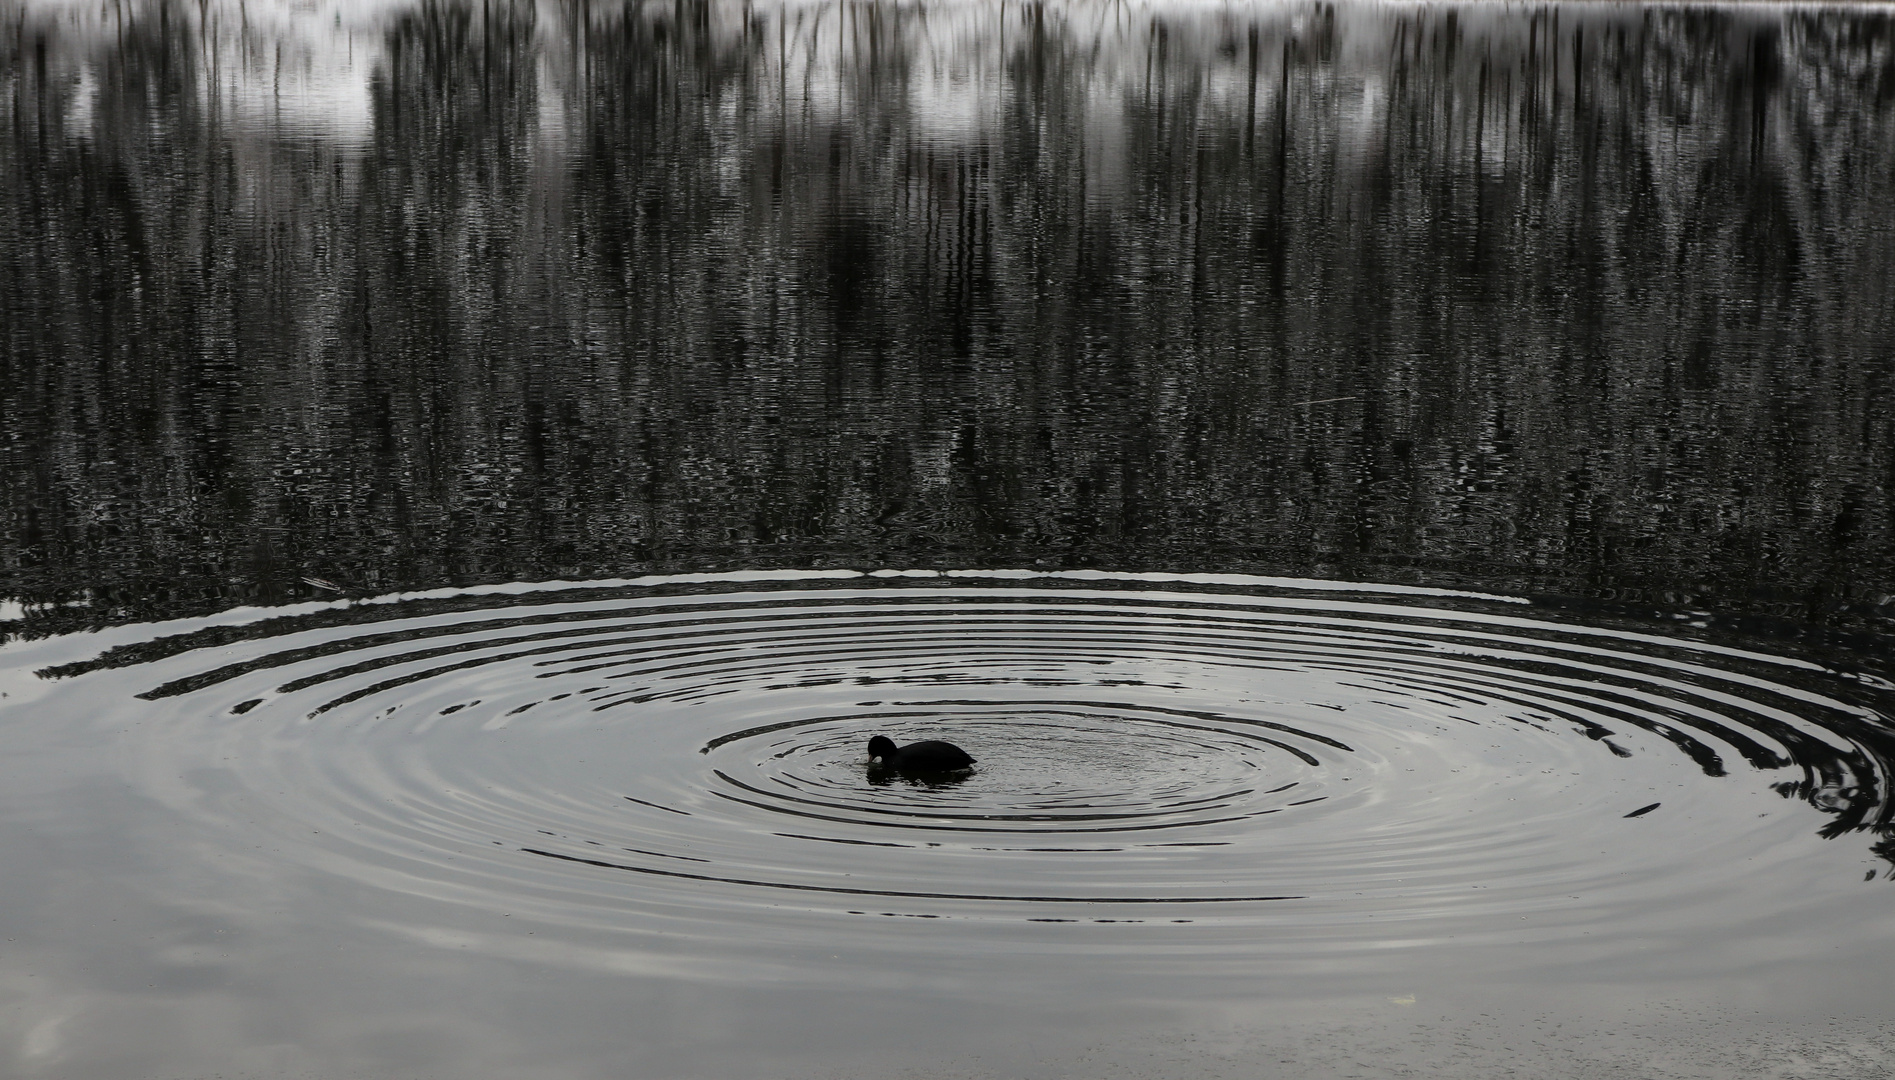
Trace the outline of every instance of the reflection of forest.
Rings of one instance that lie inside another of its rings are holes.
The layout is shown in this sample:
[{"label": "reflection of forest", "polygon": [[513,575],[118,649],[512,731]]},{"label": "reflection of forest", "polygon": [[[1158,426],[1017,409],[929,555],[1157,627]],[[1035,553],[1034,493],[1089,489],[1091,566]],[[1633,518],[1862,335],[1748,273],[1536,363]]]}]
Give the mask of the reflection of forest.
[{"label": "reflection of forest", "polygon": [[1872,10],[1309,9],[1242,22],[1227,12],[1011,6],[979,35],[925,7],[714,8],[682,3],[575,28],[497,6],[426,3],[387,25],[360,138],[328,138],[225,107],[225,56],[189,5],[151,7],[96,36],[13,19],[0,50],[6,152],[0,154],[0,305],[5,593],[41,602],[101,591],[142,615],[283,595],[309,574],[368,589],[750,565],[1032,565],[1251,570],[1677,601],[1861,623],[1895,591],[1890,347],[1895,346],[1894,21]]}]

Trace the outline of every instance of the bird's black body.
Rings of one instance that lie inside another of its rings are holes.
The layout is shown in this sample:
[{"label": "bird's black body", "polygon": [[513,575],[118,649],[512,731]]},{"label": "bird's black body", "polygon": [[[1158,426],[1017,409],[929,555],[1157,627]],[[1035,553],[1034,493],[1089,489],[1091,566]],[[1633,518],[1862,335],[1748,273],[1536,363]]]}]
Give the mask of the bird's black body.
[{"label": "bird's black body", "polygon": [[883,767],[908,772],[943,772],[969,768],[977,760],[952,743],[936,740],[921,741],[899,747],[887,737],[877,735],[870,740],[868,750],[870,758]]}]

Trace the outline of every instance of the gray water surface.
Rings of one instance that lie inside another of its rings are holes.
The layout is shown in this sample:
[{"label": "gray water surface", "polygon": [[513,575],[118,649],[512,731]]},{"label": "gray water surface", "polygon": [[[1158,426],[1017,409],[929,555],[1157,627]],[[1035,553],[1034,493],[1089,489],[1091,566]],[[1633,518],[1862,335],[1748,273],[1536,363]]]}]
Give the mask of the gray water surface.
[{"label": "gray water surface", "polygon": [[[895,1066],[917,1041],[956,1068],[1027,1069],[1044,1024],[1090,1040],[1123,1038],[1127,1014],[1162,1034],[1217,1024],[1252,1042],[1300,1009],[1381,1028],[1415,1009],[1627,995],[1696,1010],[1741,1003],[1775,1021],[1815,1008],[1844,1014],[1886,976],[1891,690],[1805,662],[1660,636],[1545,622],[1517,601],[1295,581],[969,573],[894,578],[786,573],[534,589],[248,613],[109,632],[108,642],[58,637],[10,649],[5,853],[7,922],[21,995],[20,1062],[50,1074],[183,1074],[233,1052],[251,1069],[517,1073],[524,1053],[559,1075],[780,1075]],[[979,759],[968,773],[899,777],[867,768],[868,733],[951,737]],[[1070,1048],[1053,1053],[1056,1072],[1084,1072]],[[1625,1054],[1622,1042],[1587,1040],[1587,1053]],[[288,1025],[286,1046],[258,1042],[271,1025]]]},{"label": "gray water surface", "polygon": [[[1895,691],[1890,483],[1895,483],[1895,22],[1882,6],[979,4],[10,4],[0,7],[0,1075],[27,1077],[1846,1077],[1894,1076]],[[979,760],[963,774],[905,777],[868,769],[870,735],[953,739]]]}]

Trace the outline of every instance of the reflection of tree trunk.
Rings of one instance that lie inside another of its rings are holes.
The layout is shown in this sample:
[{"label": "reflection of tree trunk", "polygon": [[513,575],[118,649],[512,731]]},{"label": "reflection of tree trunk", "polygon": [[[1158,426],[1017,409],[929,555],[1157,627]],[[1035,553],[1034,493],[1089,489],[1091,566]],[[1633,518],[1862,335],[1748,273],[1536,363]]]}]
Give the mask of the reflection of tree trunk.
[{"label": "reflection of tree trunk", "polygon": [[1879,363],[1895,336],[1895,260],[1880,222],[1891,189],[1892,77],[1872,59],[1891,22],[1879,12],[1538,11],[1474,24],[1450,10],[1285,12],[1234,25],[1181,12],[1134,24],[1081,7],[747,9],[697,0],[627,13],[574,2],[552,26],[523,3],[422,4],[360,44],[376,61],[357,135],[324,137],[245,98],[246,63],[279,79],[302,69],[194,7],[158,4],[91,38],[19,20],[4,53],[8,152],[0,155],[5,417],[20,433],[6,459],[4,556],[17,592],[49,598],[93,585],[212,606],[309,573],[376,586],[615,573],[646,564],[977,562],[1243,567],[1557,591],[1659,589],[1737,608],[1838,609],[1894,590],[1885,476],[1891,438]]}]

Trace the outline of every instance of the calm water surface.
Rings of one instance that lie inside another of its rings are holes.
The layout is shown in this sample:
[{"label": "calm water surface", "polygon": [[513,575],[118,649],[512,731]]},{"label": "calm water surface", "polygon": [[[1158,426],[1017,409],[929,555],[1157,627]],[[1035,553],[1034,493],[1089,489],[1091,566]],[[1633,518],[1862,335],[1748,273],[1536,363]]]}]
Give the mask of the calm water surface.
[{"label": "calm water surface", "polygon": [[[1334,1076],[1865,1077],[1895,1075],[1895,522],[1895,10],[1878,6],[910,4],[3,3],[0,48],[0,1075],[29,1077],[1091,1077]],[[867,738],[950,737],[980,759],[972,773],[907,779],[866,770]]]}]

